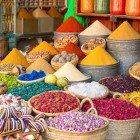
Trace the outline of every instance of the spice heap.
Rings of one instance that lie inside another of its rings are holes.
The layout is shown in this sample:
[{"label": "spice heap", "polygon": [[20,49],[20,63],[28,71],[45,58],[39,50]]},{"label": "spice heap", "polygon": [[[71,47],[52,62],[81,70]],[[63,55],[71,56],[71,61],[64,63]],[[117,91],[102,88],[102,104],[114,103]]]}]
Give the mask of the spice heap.
[{"label": "spice heap", "polygon": [[15,66],[16,65],[9,63],[5,63],[7,64],[0,64],[0,72],[4,72],[7,73],[12,71]]},{"label": "spice heap", "polygon": [[[126,101],[115,99],[98,99],[93,101],[94,105],[97,110],[98,114],[101,116],[103,116],[110,119],[117,120],[124,120],[135,119],[140,118],[140,109],[135,106],[132,104]],[[90,104],[87,103],[83,108],[84,111],[88,110],[90,108]]]},{"label": "spice heap", "polygon": [[9,63],[7,64],[11,63],[16,65],[20,65],[25,67],[29,67],[27,66],[29,65],[26,59],[20,52],[18,52],[20,51],[15,48],[13,48],[13,50],[7,55],[3,61],[2,60],[0,64],[5,64]]},{"label": "spice heap", "polygon": [[73,96],[69,94],[67,94],[61,91],[52,91],[50,92],[45,92],[36,97],[33,97],[30,102],[32,106],[33,107],[37,110],[42,112],[49,113],[58,113],[67,112],[75,109],[79,109],[80,105],[80,104],[76,97]]},{"label": "spice heap", "polygon": [[54,70],[49,63],[45,60],[41,58],[39,59],[38,59],[29,66],[26,70],[28,72],[32,72],[33,70],[40,71],[41,70],[49,74],[50,73],[54,73],[55,71]]},{"label": "spice heap", "polygon": [[30,73],[27,73],[19,76],[18,79],[22,81],[30,81],[39,79],[44,77],[47,75],[43,72],[45,71],[40,71],[38,72],[34,70]]},{"label": "spice heap", "polygon": [[74,60],[77,60],[78,62],[78,56],[77,55],[73,53],[73,54],[68,53],[65,51],[61,52],[60,54],[56,55],[52,58],[51,63],[63,63],[70,62]]},{"label": "spice heap", "polygon": [[7,93],[10,93],[18,97],[19,96],[26,101],[28,101],[31,97],[46,91],[55,90],[60,90],[60,88],[51,84],[49,84],[42,82],[37,82],[35,83],[24,85],[17,87],[14,88],[8,91]]},{"label": "spice heap", "polygon": [[99,46],[97,47],[89,53],[90,54],[86,56],[86,57],[79,63],[83,65],[96,66],[103,66],[116,64],[117,62],[103,47]]},{"label": "spice heap", "polygon": [[70,81],[81,81],[86,80],[89,78],[87,77],[78,70],[71,62],[67,62],[67,63],[63,65],[60,69],[59,69],[53,74],[56,75],[58,77],[65,77]]},{"label": "spice heap", "polygon": [[97,82],[94,82],[94,81],[90,83],[80,83],[72,85],[68,87],[68,91],[69,91],[77,95],[80,95],[85,97],[94,98],[99,98],[105,96],[107,92],[107,88],[106,88],[102,85]]},{"label": "spice heap", "polygon": [[50,17],[55,18],[63,18],[63,16],[57,11],[55,7],[52,6],[47,13]]},{"label": "spice heap", "polygon": [[105,26],[100,22],[97,20],[87,28],[82,32],[81,31],[80,35],[93,36],[108,35],[112,34],[111,33],[111,31]]},{"label": "spice heap", "polygon": [[44,10],[43,10],[38,7],[38,8],[35,9],[32,13],[35,18],[44,18],[49,17]]},{"label": "spice heap", "polygon": [[140,39],[140,34],[135,31],[130,24],[126,21],[124,22],[108,37],[108,39],[113,40],[133,40]]},{"label": "spice heap", "polygon": [[132,77],[131,77],[127,75],[120,75],[116,76],[105,78],[99,81],[101,82],[98,83],[105,85],[107,87],[108,87],[109,90],[113,92],[126,93],[130,93],[134,91],[140,91],[140,81],[137,80]]},{"label": "spice heap", "polygon": [[[120,97],[120,95],[116,95],[115,99],[116,98],[121,99],[125,100],[124,99],[131,102],[132,104],[138,107],[140,107],[140,91],[134,91],[134,92],[121,95]],[[118,96],[118,97],[117,98],[117,96]]]},{"label": "spice heap", "polygon": [[1,95],[0,98],[0,110],[6,108],[10,107],[14,107],[15,110],[19,111],[24,112],[24,107],[27,107],[27,102],[25,102],[25,101],[20,98],[22,97],[15,97],[14,95],[10,94],[4,94],[6,95]]},{"label": "spice heap", "polygon": [[34,52],[47,51],[51,53],[51,55],[55,55],[58,54],[57,50],[52,46],[46,42],[44,41],[37,46],[31,51],[28,53],[30,54]]},{"label": "spice heap", "polygon": [[85,55],[77,45],[73,43],[69,43],[62,49],[60,50],[62,51],[66,51],[68,53],[75,53],[78,57],[80,60],[86,57],[85,56]]},{"label": "spice heap", "polygon": [[22,85],[17,82],[17,77],[15,76],[3,74],[0,74],[0,81],[4,82],[8,88],[8,89],[12,89],[12,88]]},{"label": "spice heap", "polygon": [[89,114],[87,114],[83,112],[79,112],[71,111],[59,116],[57,116],[54,118],[49,118],[47,121],[48,126],[53,127],[57,129],[65,131],[80,132],[86,132],[93,131],[97,129],[99,129],[106,125],[107,125],[107,121],[106,121],[103,119],[97,116]]},{"label": "spice heap", "polygon": [[74,17],[70,17],[55,31],[60,32],[73,32],[78,33],[84,30],[84,28]]},{"label": "spice heap", "polygon": [[28,62],[28,63],[32,63],[36,60],[40,58],[42,58],[49,62],[51,58],[51,56],[50,52],[46,51],[37,51],[39,52],[34,52],[30,54],[27,55],[26,58]]},{"label": "spice heap", "polygon": [[23,17],[23,19],[29,19],[33,18],[32,14],[28,12],[28,11],[23,8],[21,8],[18,13],[17,17],[20,21]]},{"label": "spice heap", "polygon": [[136,76],[139,77],[140,77],[140,62],[139,62],[135,64],[134,64],[131,69],[131,73]]}]

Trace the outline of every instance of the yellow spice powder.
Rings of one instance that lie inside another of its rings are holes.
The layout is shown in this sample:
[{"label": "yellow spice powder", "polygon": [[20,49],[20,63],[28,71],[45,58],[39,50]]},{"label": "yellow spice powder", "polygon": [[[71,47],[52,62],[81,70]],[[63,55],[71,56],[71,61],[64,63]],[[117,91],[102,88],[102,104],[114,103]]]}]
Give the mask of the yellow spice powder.
[{"label": "yellow spice powder", "polygon": [[140,34],[135,31],[130,24],[126,21],[124,22],[108,37],[108,39],[115,40],[131,40],[140,39]]},{"label": "yellow spice powder", "polygon": [[37,46],[30,52],[28,53],[30,54],[34,52],[43,51],[47,51],[51,53],[51,55],[55,55],[58,54],[58,51],[52,46],[48,43],[44,41]]},{"label": "yellow spice powder", "polygon": [[90,54],[85,57],[85,58],[79,63],[83,65],[96,66],[102,66],[116,64],[117,62],[103,47],[99,46],[97,47],[92,51],[91,50]]},{"label": "yellow spice powder", "polygon": [[2,60],[0,64],[5,64],[9,63],[17,65],[22,65],[20,66],[28,67],[29,65],[26,59],[20,52],[18,52],[20,51],[15,48],[13,48],[13,50],[8,54],[4,60]]}]

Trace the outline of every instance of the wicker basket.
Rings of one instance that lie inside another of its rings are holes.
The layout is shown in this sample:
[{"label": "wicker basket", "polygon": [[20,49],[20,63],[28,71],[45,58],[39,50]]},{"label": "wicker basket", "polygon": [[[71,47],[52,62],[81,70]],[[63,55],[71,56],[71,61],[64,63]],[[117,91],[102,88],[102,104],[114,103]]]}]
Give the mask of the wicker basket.
[{"label": "wicker basket", "polygon": [[140,77],[137,76],[132,73],[132,68],[130,68],[129,71],[130,76],[131,76],[136,79],[140,81]]},{"label": "wicker basket", "polygon": [[[58,63],[51,61],[51,65],[56,71],[64,65],[66,63]],[[79,60],[78,57],[73,60],[70,62],[75,66],[77,66]]]},{"label": "wicker basket", "polygon": [[[50,53],[46,51],[43,51],[47,54],[43,56],[39,56],[39,53],[42,53],[40,52],[35,52],[26,56],[26,58],[29,64],[31,64],[35,61],[40,58],[42,58],[48,62],[50,61],[51,57],[52,57]],[[33,58],[31,58],[35,55],[38,55],[37,57]]]},{"label": "wicker basket", "polygon": [[[88,42],[94,40],[92,39],[87,41],[81,46],[81,48],[82,52],[86,55],[87,55],[93,50],[88,50],[84,49],[84,45]],[[106,46],[106,42],[104,38],[94,38],[96,39],[100,39],[104,40],[104,43],[101,45],[94,45],[94,48],[93,49],[97,47],[98,46],[102,46],[105,50]]]},{"label": "wicker basket", "polygon": [[[65,112],[57,113],[45,113],[37,110],[32,106],[30,102],[31,102],[32,99],[39,96],[41,94],[34,96],[33,97],[29,99],[28,104],[29,107],[32,108],[32,109],[35,114],[39,114],[44,113],[44,115],[47,117],[52,117],[57,116]],[[79,103],[79,108],[77,108],[73,110],[70,111],[76,111],[80,110],[80,102],[78,98],[76,96],[69,92],[64,91],[60,91],[66,94],[69,94],[75,97]],[[59,92],[57,91],[53,91],[54,92]],[[52,91],[48,91],[48,92],[52,92]],[[42,92],[42,94],[43,94],[43,93]]]},{"label": "wicker basket", "polygon": [[[102,117],[98,116],[103,119],[107,122],[106,125],[98,129],[93,130],[95,131],[83,132],[75,132],[67,131],[59,130],[55,128],[51,127],[47,127],[46,130],[47,128],[47,136],[48,140],[105,140],[108,128],[108,124],[109,124],[107,119],[103,117]],[[94,111],[95,115],[97,116],[96,112],[97,114],[97,112],[95,108],[93,107],[92,107],[86,112],[89,113],[91,112],[89,111]]]},{"label": "wicker basket", "polygon": [[[109,91],[107,87],[104,86],[105,90],[106,88],[106,94],[105,92],[104,96],[95,98],[93,98],[87,97],[89,98],[92,100],[95,99],[105,98],[109,95]],[[81,100],[86,99],[84,98],[88,98],[85,96],[79,95],[75,93],[73,93],[75,96]],[[67,89],[71,86],[70,85],[64,88],[65,91],[68,91],[71,92]]]},{"label": "wicker basket", "polygon": [[[140,125],[140,118],[136,119],[128,120],[116,120],[108,119],[109,121],[109,128],[108,133],[106,139],[107,140],[136,140],[136,137],[138,137]],[[88,101],[91,105],[91,107],[94,107],[94,105],[91,99],[88,98],[84,100],[81,103],[81,108],[85,102]]]}]

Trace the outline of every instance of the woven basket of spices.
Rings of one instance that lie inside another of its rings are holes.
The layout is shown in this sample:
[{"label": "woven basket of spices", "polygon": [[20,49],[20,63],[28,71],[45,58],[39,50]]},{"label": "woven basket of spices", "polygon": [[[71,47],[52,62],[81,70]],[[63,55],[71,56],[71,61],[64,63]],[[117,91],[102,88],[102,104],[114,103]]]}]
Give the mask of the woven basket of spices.
[{"label": "woven basket of spices", "polygon": [[57,70],[62,67],[65,63],[70,62],[75,66],[77,66],[79,59],[77,55],[75,54],[70,54],[64,51],[62,52],[61,53],[61,54],[56,55],[52,58],[51,63],[52,67],[56,70]]},{"label": "woven basket of spices", "polygon": [[48,62],[50,61],[51,57],[51,56],[50,52],[46,51],[41,51],[37,52],[34,52],[30,54],[27,55],[26,58],[29,64],[33,63],[35,61],[40,58],[42,58]]},{"label": "woven basket of spices", "polygon": [[130,76],[131,76],[140,81],[140,62],[138,62],[134,64],[129,70],[129,72]]},{"label": "woven basket of spices", "polygon": [[[28,105],[31,109],[32,107],[32,109],[35,114],[39,114],[43,113],[48,117],[52,117],[57,116],[65,112],[70,111],[76,111],[80,110],[80,102],[78,98],[76,96],[69,92],[63,91],[48,91],[46,92],[45,92],[41,94],[34,96],[30,99],[29,98]],[[39,103],[43,102],[42,103],[42,104]]]},{"label": "woven basket of spices", "polygon": [[78,44],[78,37],[74,35],[66,35],[68,36],[61,37],[55,40],[54,43],[55,48],[61,52],[67,44],[72,43],[76,44],[77,46]]},{"label": "woven basket of spices", "polygon": [[[95,108],[90,108],[86,113],[84,112],[68,112],[59,116],[58,115],[58,119],[60,116],[60,121],[62,118],[62,124],[63,126],[63,121],[65,124],[65,117],[69,116],[68,115],[72,117],[73,121],[73,123],[79,120],[76,119],[82,119],[82,116],[83,118],[88,120],[89,115],[92,120],[92,123],[96,121],[94,120],[95,118],[97,123],[98,121],[98,128],[93,129],[89,128],[91,130],[86,130],[82,132],[82,126],[80,127],[81,129],[79,132],[77,131],[76,130],[78,126],[78,125],[75,124],[75,131],[73,130],[64,130],[69,128],[65,128],[62,130],[59,129],[54,127],[48,126],[46,127],[47,131],[47,138],[53,140],[59,139],[70,140],[93,140],[93,138],[97,140],[105,140],[108,128],[108,124],[109,124],[107,119],[103,117],[98,116]],[[101,120],[103,124],[101,125],[100,126],[100,122]],[[81,125],[83,123],[82,120],[80,121]],[[80,117],[75,117],[73,116],[78,116]],[[90,127],[92,125],[91,123]],[[95,114],[92,113],[94,112]],[[55,118],[54,119],[55,121]],[[64,118],[64,121],[63,120]],[[84,127],[84,124],[83,125]]]},{"label": "woven basket of spices", "polygon": [[103,46],[101,47],[106,48],[106,42],[104,38],[93,38],[95,39],[91,39],[85,42],[81,47],[82,52],[86,55],[88,55],[92,50],[98,46]]},{"label": "woven basket of spices", "polygon": [[[94,106],[97,110],[97,111],[101,117],[102,116],[106,117],[109,121],[109,128],[106,140],[135,140],[138,135],[139,130],[140,126],[140,111],[137,107],[126,101],[115,99],[102,99],[92,100],[88,98],[88,100],[86,100],[91,104],[85,104],[82,109],[82,110],[86,111],[87,110],[91,107]],[[82,103],[85,103],[86,101],[85,99],[85,102]],[[127,111],[128,110],[130,111]]]}]

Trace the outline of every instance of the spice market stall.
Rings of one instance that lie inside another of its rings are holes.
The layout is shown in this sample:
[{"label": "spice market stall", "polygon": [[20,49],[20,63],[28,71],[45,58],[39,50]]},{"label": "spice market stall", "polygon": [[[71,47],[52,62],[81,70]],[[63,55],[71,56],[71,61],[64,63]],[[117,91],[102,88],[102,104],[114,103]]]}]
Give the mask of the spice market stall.
[{"label": "spice market stall", "polygon": [[[6,40],[2,37],[2,41],[0,68],[0,140],[64,140],[140,140],[140,44],[140,36],[139,32],[136,28],[129,20],[123,22],[115,28],[109,28],[103,21],[98,19],[98,16],[107,18],[113,15],[123,19],[125,12],[125,3],[127,7],[125,19],[129,18],[139,20],[138,5],[135,11],[129,11],[130,5],[125,0],[93,0],[82,0],[77,2],[77,6],[81,4],[81,15],[88,16],[96,16],[96,20],[91,23],[87,23],[87,26],[83,26],[75,16],[68,16],[69,9],[65,17],[68,17],[54,31],[53,43],[43,40],[38,43],[26,51],[15,47],[8,52],[6,47]],[[20,1],[21,8],[17,16],[18,20],[24,19],[33,21],[37,20],[39,24],[39,31],[44,30],[41,25],[44,23],[44,18],[50,21],[53,18],[62,18],[62,15],[52,6],[46,14],[44,7],[47,1],[36,1],[36,4],[29,0],[24,3]],[[118,1],[120,8],[117,10],[112,6]],[[45,26],[48,30],[52,30],[51,26],[53,23],[51,22]],[[24,6],[31,6],[28,10]],[[36,6],[44,3],[44,6]],[[91,5],[87,7],[86,3]],[[27,11],[31,8],[33,11]],[[115,14],[123,15],[120,16]],[[52,2],[57,2],[53,0]]]}]

